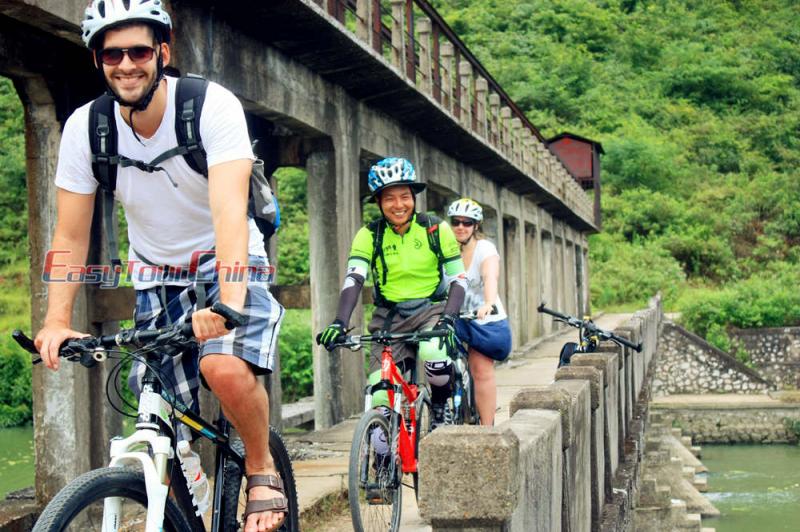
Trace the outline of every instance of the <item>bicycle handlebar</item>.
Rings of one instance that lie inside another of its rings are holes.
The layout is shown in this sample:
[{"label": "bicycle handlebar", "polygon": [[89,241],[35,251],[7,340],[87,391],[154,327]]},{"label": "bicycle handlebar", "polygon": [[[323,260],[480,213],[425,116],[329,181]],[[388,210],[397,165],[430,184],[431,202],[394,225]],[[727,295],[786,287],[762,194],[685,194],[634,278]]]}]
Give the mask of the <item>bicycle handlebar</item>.
[{"label": "bicycle handlebar", "polygon": [[354,350],[358,349],[365,343],[379,343],[383,345],[388,345],[401,342],[414,343],[434,338],[441,338],[447,336],[450,332],[443,330],[429,330],[427,331],[422,331],[403,333],[393,333],[380,331],[370,335],[356,335],[344,336],[341,341],[336,342],[335,347],[347,347]]},{"label": "bicycle handlebar", "polygon": [[561,321],[575,328],[583,328],[592,333],[596,334],[603,340],[607,340],[612,341],[620,345],[628,347],[638,352],[642,351],[642,343],[636,344],[625,338],[618,336],[611,332],[603,330],[598,327],[590,320],[583,320],[570,316],[561,313],[545,307],[545,302],[542,302],[537,308],[538,312],[547,314],[553,316],[557,321]]},{"label": "bicycle handlebar", "polygon": [[[191,320],[186,322],[158,329],[148,330],[124,329],[112,335],[92,336],[68,339],[63,342],[59,349],[59,356],[72,361],[78,361],[86,367],[92,367],[99,361],[105,360],[105,350],[124,346],[141,348],[146,346],[151,347],[158,347],[176,343],[184,343],[193,340],[194,336]],[[247,318],[233,309],[217,301],[211,307],[211,311],[225,318],[225,326],[229,330],[247,323]],[[33,342],[23,331],[17,329],[12,332],[12,338],[25,350],[34,355],[39,354]],[[36,364],[42,362],[42,358],[37,358],[31,363]]]}]

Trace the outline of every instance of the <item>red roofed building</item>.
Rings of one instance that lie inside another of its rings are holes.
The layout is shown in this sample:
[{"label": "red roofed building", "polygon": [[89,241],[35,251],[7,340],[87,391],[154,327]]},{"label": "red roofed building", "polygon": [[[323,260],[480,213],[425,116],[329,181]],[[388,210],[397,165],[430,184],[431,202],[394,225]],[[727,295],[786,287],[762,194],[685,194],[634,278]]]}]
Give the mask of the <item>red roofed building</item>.
[{"label": "red roofed building", "polygon": [[564,132],[547,140],[548,147],[562,162],[575,178],[584,190],[594,189],[594,212],[595,224],[599,230],[601,226],[600,197],[600,155],[604,153],[602,146],[599,142],[566,132]]}]

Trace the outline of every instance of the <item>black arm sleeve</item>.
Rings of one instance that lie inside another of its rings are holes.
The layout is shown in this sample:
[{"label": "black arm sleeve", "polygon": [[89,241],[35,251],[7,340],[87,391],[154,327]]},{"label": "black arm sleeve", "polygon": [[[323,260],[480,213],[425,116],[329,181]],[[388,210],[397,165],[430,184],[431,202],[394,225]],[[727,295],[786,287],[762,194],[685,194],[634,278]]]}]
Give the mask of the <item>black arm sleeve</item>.
[{"label": "black arm sleeve", "polygon": [[447,315],[458,316],[460,310],[465,298],[465,290],[462,285],[455,282],[451,284],[443,313],[443,315]]},{"label": "black arm sleeve", "polygon": [[340,294],[339,302],[336,319],[342,322],[345,327],[349,326],[349,321],[353,311],[359,300],[361,292],[365,279],[363,276],[352,273],[346,276],[344,285]]}]

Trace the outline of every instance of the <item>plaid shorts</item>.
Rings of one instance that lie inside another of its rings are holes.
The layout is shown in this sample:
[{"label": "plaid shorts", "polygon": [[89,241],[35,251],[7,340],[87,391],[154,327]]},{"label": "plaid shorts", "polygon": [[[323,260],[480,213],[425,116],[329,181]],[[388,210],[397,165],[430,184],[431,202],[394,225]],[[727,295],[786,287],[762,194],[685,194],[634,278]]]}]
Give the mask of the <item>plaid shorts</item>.
[{"label": "plaid shorts", "polygon": [[[209,340],[190,350],[175,356],[164,355],[161,364],[161,374],[165,384],[172,387],[172,393],[186,405],[197,412],[199,408],[197,399],[200,384],[199,359],[208,354],[226,354],[238,357],[248,362],[256,375],[270,373],[274,366],[278,333],[285,310],[270,293],[267,279],[250,277],[243,313],[249,320],[246,324],[233,330],[225,336]],[[185,286],[167,285],[137,291],[134,318],[136,328],[142,330],[164,327],[174,323],[182,323],[197,307],[198,291],[194,285]],[[128,380],[129,386],[138,397],[141,390],[141,383],[145,370],[143,363],[134,360]],[[210,282],[205,285],[206,307],[219,299],[219,282]],[[249,256],[250,265],[266,265],[265,257]]]}]

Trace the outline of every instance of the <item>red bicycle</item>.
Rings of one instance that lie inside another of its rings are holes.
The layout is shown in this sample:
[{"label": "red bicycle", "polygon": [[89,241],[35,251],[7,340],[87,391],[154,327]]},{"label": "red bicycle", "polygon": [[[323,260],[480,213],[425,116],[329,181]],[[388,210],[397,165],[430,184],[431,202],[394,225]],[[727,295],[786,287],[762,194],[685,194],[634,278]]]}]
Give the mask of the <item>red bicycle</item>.
[{"label": "red bicycle", "polygon": [[[403,474],[411,474],[415,494],[418,488],[418,458],[419,442],[431,429],[431,404],[427,385],[416,385],[416,363],[396,365],[392,355],[392,343],[413,343],[445,336],[446,331],[423,331],[408,333],[395,333],[379,332],[372,335],[347,336],[336,345],[358,351],[365,343],[378,343],[384,346],[381,355],[381,381],[365,387],[365,411],[358,423],[354,432],[349,461],[349,499],[354,531],[398,531],[400,526],[402,499]],[[380,391],[387,391],[391,409],[372,408],[372,395]]]}]

